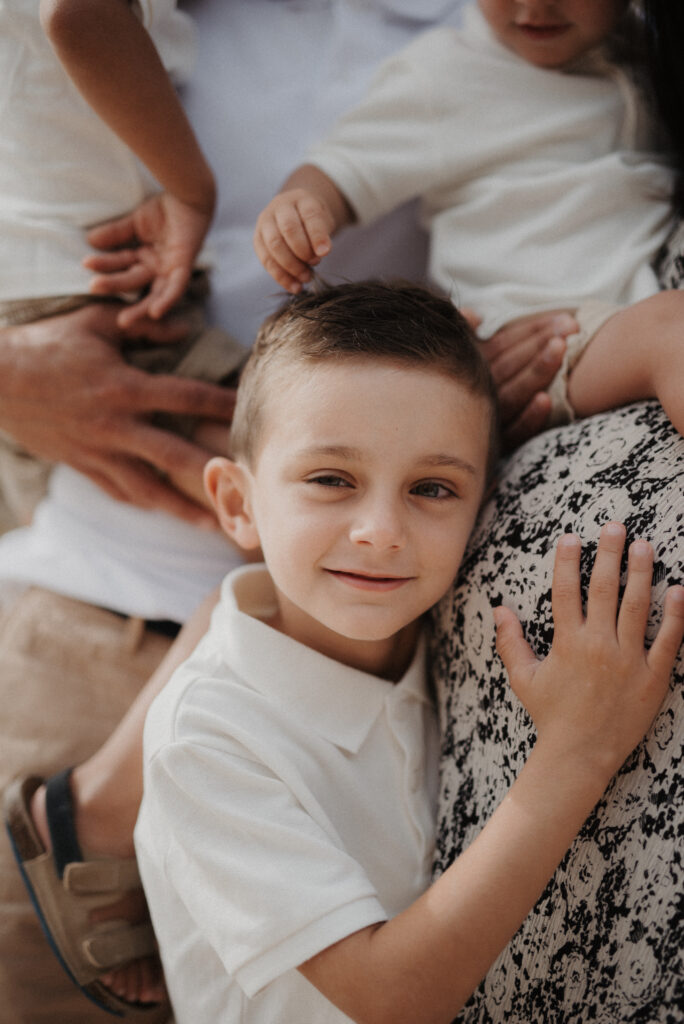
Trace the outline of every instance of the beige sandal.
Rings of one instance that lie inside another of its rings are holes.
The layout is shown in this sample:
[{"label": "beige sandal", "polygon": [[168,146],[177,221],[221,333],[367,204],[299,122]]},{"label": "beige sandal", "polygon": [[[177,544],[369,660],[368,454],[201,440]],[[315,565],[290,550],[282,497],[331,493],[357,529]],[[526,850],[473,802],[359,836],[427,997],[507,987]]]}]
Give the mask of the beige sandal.
[{"label": "beige sandal", "polygon": [[[35,776],[16,780],[5,791],[4,810],[7,829],[17,862],[46,937],[65,972],[89,999],[109,1013],[133,1022],[160,1024],[170,1018],[170,1004],[130,1003],[116,996],[98,979],[104,974],[133,960],[158,954],[151,922],[135,925],[123,920],[110,920],[93,925],[88,917],[93,910],[111,905],[141,885],[136,859],[84,860],[76,837],[69,781],[69,769],[47,780]],[[46,807],[53,850],[47,851],[38,834],[30,812],[31,798],[40,785],[46,783]]]}]

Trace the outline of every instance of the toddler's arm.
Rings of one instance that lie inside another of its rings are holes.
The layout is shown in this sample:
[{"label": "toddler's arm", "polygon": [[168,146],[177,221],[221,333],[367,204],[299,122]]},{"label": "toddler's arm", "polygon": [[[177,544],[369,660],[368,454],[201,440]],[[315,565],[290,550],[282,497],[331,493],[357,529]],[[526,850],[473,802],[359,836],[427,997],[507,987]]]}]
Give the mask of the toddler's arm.
[{"label": "toddler's arm", "polygon": [[127,217],[95,229],[88,238],[97,248],[135,246],[129,249],[90,258],[86,265],[106,275],[95,280],[93,290],[104,295],[151,285],[150,296],[121,313],[120,324],[126,326],[146,314],[159,318],[182,294],[214,211],[216,183],[152,40],[126,0],[40,0],[40,14],[43,27],[62,65],[87,102],[147,167],[165,191],[151,199]]},{"label": "toddler's arm", "polygon": [[296,169],[276,195],[258,217],[254,237],[254,246],[261,263],[278,284],[295,295],[301,290],[302,285],[311,279],[311,269],[331,250],[331,237],[342,227],[354,221],[354,214],[343,194],[329,177],[313,165],[305,164]]},{"label": "toddler's arm", "polygon": [[660,631],[649,651],[644,650],[644,632],[649,609],[653,555],[649,544],[639,540],[630,547],[627,587],[618,615],[618,592],[624,528],[610,523],[602,532],[590,586],[586,618],[582,611],[579,580],[580,542],[574,535],[563,536],[558,546],[552,593],[555,634],[550,655],[540,663],[533,655],[512,612],[499,608],[497,642],[514,690],[533,718],[538,739],[518,778],[475,842],[418,901],[391,921],[361,930],[332,946],[299,967],[304,975],[355,1022],[449,1024],[529,911],[608,782],[651,723],[667,690],[671,669],[684,632],[684,587],[672,588],[668,594]]},{"label": "toddler's arm", "polygon": [[570,403],[578,416],[587,416],[640,399],[658,398],[676,429],[684,435],[684,291],[664,291],[616,313],[601,327],[582,354],[569,379],[568,392]]}]

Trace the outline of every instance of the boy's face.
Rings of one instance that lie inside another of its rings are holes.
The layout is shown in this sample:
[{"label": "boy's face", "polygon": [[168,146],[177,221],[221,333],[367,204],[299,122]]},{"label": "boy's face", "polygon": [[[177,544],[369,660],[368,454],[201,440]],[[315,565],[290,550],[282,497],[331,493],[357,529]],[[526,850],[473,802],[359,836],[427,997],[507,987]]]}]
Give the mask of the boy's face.
[{"label": "boy's face", "polygon": [[258,456],[253,470],[240,466],[246,513],[252,521],[280,600],[277,627],[301,642],[343,662],[381,675],[388,670],[401,633],[408,627],[412,640],[415,620],[444,594],[455,577],[484,492],[490,417],[489,403],[443,373],[381,361],[352,360],[309,367],[287,367],[284,385],[269,389]]},{"label": "boy's face", "polygon": [[528,62],[539,67],[558,68],[570,63],[596,46],[614,30],[627,5],[627,0],[479,0],[480,9],[500,43]]}]

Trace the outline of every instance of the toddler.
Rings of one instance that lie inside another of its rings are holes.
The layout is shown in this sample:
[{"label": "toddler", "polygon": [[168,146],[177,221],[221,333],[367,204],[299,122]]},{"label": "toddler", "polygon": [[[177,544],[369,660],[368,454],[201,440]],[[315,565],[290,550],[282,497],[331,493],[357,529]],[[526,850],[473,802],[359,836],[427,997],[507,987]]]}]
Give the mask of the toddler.
[{"label": "toddler", "polygon": [[659,292],[650,262],[666,235],[670,221],[671,173],[653,156],[650,122],[623,67],[610,57],[619,34],[630,26],[626,0],[480,0],[467,11],[463,30],[443,28],[428,32],[383,66],[365,101],[341,120],[328,138],[310,151],[310,162],[297,169],[259,217],[255,235],[256,252],[275,280],[295,294],[310,277],[312,267],[330,250],[330,236],[351,221],[368,222],[411,197],[420,196],[431,235],[431,275],[442,290],[483,317],[478,333],[485,339],[512,320],[554,309],[572,309],[580,330],[568,338],[565,362],[552,388],[555,422],[656,395],[679,431],[684,431],[684,411],[676,382],[684,372],[684,348],[679,344],[684,295]]}]

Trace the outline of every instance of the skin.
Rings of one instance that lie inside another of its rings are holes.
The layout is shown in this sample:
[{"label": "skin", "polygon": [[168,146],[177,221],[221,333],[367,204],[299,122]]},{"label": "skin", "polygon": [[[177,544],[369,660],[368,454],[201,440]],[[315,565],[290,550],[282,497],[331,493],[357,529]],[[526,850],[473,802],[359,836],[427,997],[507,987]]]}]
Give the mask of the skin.
[{"label": "skin", "polygon": [[627,5],[625,0],[478,0],[480,10],[500,43],[529,63],[542,68],[560,68],[572,63],[599,44],[613,32]]},{"label": "skin", "polygon": [[89,105],[145,165],[165,191],[149,199],[130,214],[95,229],[88,236],[93,247],[118,251],[88,258],[85,265],[98,272],[91,289],[97,294],[115,294],[149,285],[149,292],[139,301],[120,310],[119,326],[129,326],[145,317],[160,318],[183,295],[197,254],[210,224],[216,200],[214,176],[202,152],[169,77],[151,39],[128,0],[100,0],[94,5],[87,0],[40,0],[40,20],[62,66]]},{"label": "skin", "polygon": [[[247,550],[261,544],[276,586],[278,610],[271,626],[349,665],[397,679],[409,660],[415,637],[415,619],[441,591],[458,564],[482,494],[485,453],[483,442],[486,410],[459,385],[435,373],[387,365],[321,365],[305,376],[292,372],[283,389],[268,395],[263,434],[252,466],[214,458],[207,467],[204,480],[224,531]],[[510,791],[474,843],[421,898],[392,920],[353,933],[299,966],[300,972],[351,1019],[364,1024],[449,1024],[531,908],[608,781],[649,726],[663,698],[684,629],[684,587],[670,588],[659,634],[647,653],[643,645],[649,606],[654,552],[645,540],[631,544],[624,600],[618,611],[624,527],[612,522],[602,532],[584,616],[579,581],[580,541],[565,534],[558,545],[552,597],[555,635],[550,656],[540,663],[523,638],[521,627],[510,609],[496,608],[497,642],[514,690],[536,723],[537,743]]]},{"label": "skin", "polygon": [[503,443],[506,449],[513,449],[546,427],[551,409],[551,401],[546,391],[562,363],[566,347],[565,338],[579,329],[571,311],[559,310],[524,317],[503,326],[491,337],[481,342],[481,349],[490,366],[497,391]]},{"label": "skin", "polygon": [[[71,313],[0,330],[0,427],[30,452],[54,462],[63,462],[82,472],[114,498],[145,508],[158,508],[201,527],[216,528],[215,517],[198,503],[203,468],[212,451],[153,425],[149,420],[155,411],[185,413],[229,425],[232,415],[235,393],[208,383],[162,375],[150,375],[125,364],[118,348],[127,337],[138,336],[154,341],[170,342],[184,338],[187,328],[182,322],[143,321],[135,330],[123,331],[117,321],[120,303],[92,304]],[[194,497],[187,497],[170,482],[171,476]]]},{"label": "skin", "polygon": [[283,387],[268,396],[263,437],[254,466],[223,459],[212,459],[204,476],[223,529],[243,548],[261,547],[276,587],[279,611],[271,625],[297,640],[345,664],[391,678],[399,678],[412,654],[419,616],[439,599],[453,581],[484,493],[490,407],[458,382],[437,372],[383,362],[349,360],[320,366],[305,374],[299,365],[285,370]]}]

